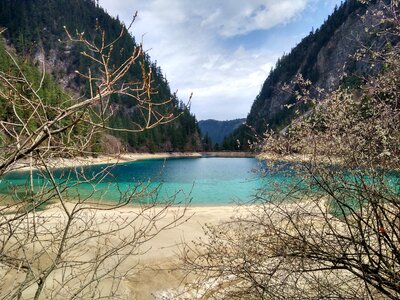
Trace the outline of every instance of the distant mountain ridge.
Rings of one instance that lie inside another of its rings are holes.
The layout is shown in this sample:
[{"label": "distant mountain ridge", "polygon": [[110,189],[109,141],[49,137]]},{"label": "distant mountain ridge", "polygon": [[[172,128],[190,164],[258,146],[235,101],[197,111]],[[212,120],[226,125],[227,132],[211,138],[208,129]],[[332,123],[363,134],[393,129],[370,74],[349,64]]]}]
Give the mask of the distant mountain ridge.
[{"label": "distant mountain ridge", "polygon": [[198,122],[203,138],[207,135],[209,136],[214,144],[219,143],[217,144],[222,145],[224,139],[232,133],[236,129],[240,126],[245,123],[246,119],[242,118],[243,119],[238,119],[223,121],[213,120],[215,119],[202,120]]}]

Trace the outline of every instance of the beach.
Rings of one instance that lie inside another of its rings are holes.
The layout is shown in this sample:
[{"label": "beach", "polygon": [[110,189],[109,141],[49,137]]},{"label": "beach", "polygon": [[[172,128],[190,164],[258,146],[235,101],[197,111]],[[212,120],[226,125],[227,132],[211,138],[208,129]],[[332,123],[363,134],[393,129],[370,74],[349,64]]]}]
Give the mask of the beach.
[{"label": "beach", "polygon": [[[204,224],[216,224],[220,222],[229,220],[239,209],[235,206],[191,207],[170,207],[166,209],[157,206],[148,208],[131,206],[126,206],[111,210],[107,207],[92,207],[82,203],[79,207],[86,207],[76,217],[74,224],[70,229],[73,238],[66,243],[75,245],[62,256],[66,258],[66,264],[73,260],[75,264],[85,266],[86,262],[92,261],[99,252],[106,251],[108,242],[113,247],[122,241],[134,241],[129,243],[133,250],[126,258],[124,253],[128,248],[104,261],[98,267],[101,274],[103,270],[112,269],[116,261],[121,261],[117,274],[123,274],[117,290],[120,295],[119,299],[165,299],[169,292],[181,288],[185,282],[186,273],[179,260],[179,253],[183,248],[184,244],[192,245],[193,241],[206,238],[203,229]],[[43,223],[36,225],[38,232],[46,232],[46,241],[25,244],[25,255],[37,257],[37,264],[39,268],[44,267],[50,263],[54,254],[51,245],[58,242],[50,242],[53,238],[57,241],[57,230],[65,227],[68,217],[66,211],[70,213],[77,207],[77,203],[65,203],[66,207],[62,207],[59,203],[51,206],[45,210],[37,213],[36,219]],[[69,289],[75,289],[80,282],[87,279],[86,273],[74,272],[73,278],[62,284],[62,289],[55,295],[50,294],[56,290],[53,285],[66,275],[63,267],[58,266],[47,279],[44,296],[62,300]],[[13,284],[23,278],[23,273],[13,274],[4,274],[0,273],[2,280],[0,287],[1,293],[6,292],[8,288],[13,289]],[[100,292],[106,296],[109,292],[109,287],[115,285],[115,280],[109,276],[99,279],[101,288]],[[30,288],[24,292],[24,297],[30,298],[34,294]],[[38,255],[42,246],[46,248],[43,255]],[[105,235],[94,238],[100,233]],[[146,234],[135,234],[146,231]],[[114,231],[118,227],[118,232]]]},{"label": "beach", "polygon": [[[191,245],[193,241],[206,238],[203,228],[205,224],[210,225],[229,220],[237,211],[239,207],[233,206],[216,206],[212,207],[190,207],[185,214],[190,218],[175,228],[162,232],[156,237],[147,243],[144,247],[151,247],[150,251],[140,257],[141,262],[139,267],[140,271],[125,282],[131,294],[135,295],[136,299],[165,299],[170,290],[175,291],[182,289],[183,285],[186,281],[185,275],[187,275],[179,260],[179,254],[183,247],[184,243]],[[167,214],[166,219],[162,222],[167,222],[173,216],[174,212],[172,211]]]}]

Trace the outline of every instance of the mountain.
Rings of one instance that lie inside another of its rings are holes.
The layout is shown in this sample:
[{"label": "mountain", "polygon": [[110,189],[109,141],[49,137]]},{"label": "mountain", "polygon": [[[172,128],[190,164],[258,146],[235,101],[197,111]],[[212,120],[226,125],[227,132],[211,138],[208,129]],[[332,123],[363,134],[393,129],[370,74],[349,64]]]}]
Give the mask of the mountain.
[{"label": "mountain", "polygon": [[[84,34],[84,38],[90,41],[101,41],[100,28],[106,33],[104,38],[106,43],[119,36],[124,27],[118,18],[110,17],[94,0],[5,0],[0,2],[0,28],[7,28],[3,35],[9,48],[15,49],[17,55],[30,64],[35,64],[40,69],[44,63],[46,72],[57,81],[63,90],[76,96],[88,96],[89,90],[86,80],[77,75],[77,71],[85,74],[90,67],[95,73],[97,69],[93,67],[91,60],[80,53],[84,51],[83,43],[70,43],[64,27],[72,33]],[[201,146],[199,130],[196,119],[189,110],[171,91],[167,80],[164,76],[161,68],[145,53],[140,63],[133,65],[125,78],[125,82],[139,82],[143,80],[142,66],[151,71],[153,84],[157,92],[152,94],[152,101],[162,103],[167,99],[173,99],[160,114],[171,111],[181,116],[169,124],[156,127],[141,133],[131,133],[120,131],[108,131],[102,138],[103,152],[114,152],[115,148],[133,151],[188,151],[199,150]],[[109,121],[108,127],[133,129],[140,113],[133,102],[125,95],[113,95],[110,100],[114,111],[113,117]],[[130,56],[137,44],[134,37],[129,34],[124,34],[116,43],[110,57],[110,66],[120,66]]]},{"label": "mountain", "polygon": [[362,46],[378,48],[384,47],[388,43],[372,33],[380,21],[380,17],[370,12],[380,3],[371,0],[370,7],[356,0],[347,0],[337,7],[320,28],[311,32],[296,46],[289,53],[282,56],[263,84],[259,93],[256,97],[246,120],[246,126],[240,126],[224,143],[230,145],[236,149],[245,149],[249,143],[264,133],[266,129],[281,130],[297,117],[310,111],[312,108],[310,103],[297,104],[296,93],[301,91],[302,87],[296,80],[300,74],[305,80],[309,80],[312,85],[311,96],[320,100],[318,90],[322,90],[326,93],[340,86],[354,88],[361,84],[362,75],[378,71],[369,69],[369,65],[363,59],[355,60],[354,55]]},{"label": "mountain", "polygon": [[221,121],[210,119],[206,120],[202,120],[198,122],[203,138],[208,135],[211,139],[212,143],[222,145],[223,140],[242,124],[245,123],[246,119],[238,119],[225,121]]}]

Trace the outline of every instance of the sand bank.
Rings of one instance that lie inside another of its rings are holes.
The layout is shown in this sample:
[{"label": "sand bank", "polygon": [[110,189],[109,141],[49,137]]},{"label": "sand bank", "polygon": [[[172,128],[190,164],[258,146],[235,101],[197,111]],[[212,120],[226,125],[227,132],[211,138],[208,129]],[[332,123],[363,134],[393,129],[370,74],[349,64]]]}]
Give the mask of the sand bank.
[{"label": "sand bank", "polygon": [[205,157],[217,157],[236,158],[247,158],[256,157],[256,154],[252,152],[248,152],[232,151],[217,151],[219,152],[214,151],[212,152],[202,152],[202,155]]},{"label": "sand bank", "polygon": [[[190,242],[199,238],[206,238],[202,228],[206,224],[214,224],[228,220],[239,208],[235,206],[223,206],[219,207],[188,207],[177,225],[167,230],[162,230],[156,235],[148,239],[151,234],[143,236],[137,252],[129,256],[120,267],[125,268],[133,268],[122,280],[119,289],[123,295],[122,299],[153,299],[158,295],[162,295],[166,290],[178,288],[184,279],[184,271],[180,268],[178,255],[183,243]],[[144,227],[163,208],[155,207],[143,212],[139,207],[128,206],[112,210],[100,210],[90,207],[79,215],[75,225],[77,230],[86,224],[95,224],[95,228],[89,232],[85,231],[75,236],[76,241],[83,240],[82,244],[77,242],[71,251],[82,253],[76,260],[90,261],[103,246],[102,238],[96,238],[84,237],[92,232],[111,232],[112,228],[120,228],[120,230],[104,238],[104,240],[111,240],[115,237],[119,241],[132,238],[133,232],[140,232],[141,228],[147,228],[149,233],[175,221],[177,216],[182,214],[182,207],[171,207],[157,218],[156,226]],[[47,235],[57,228],[63,227],[67,219],[64,209],[59,205],[55,205],[44,211],[38,213],[37,217],[44,222],[41,228],[45,229]],[[45,285],[50,288],[55,279],[62,275],[62,270],[55,270]],[[75,288],[77,283],[71,279],[71,283],[63,284],[63,291],[55,298],[62,299],[62,292],[69,289],[68,284]],[[104,292],[110,284],[110,279],[104,279],[99,283]],[[17,282],[16,277],[11,279],[10,274],[6,278],[10,283]],[[67,202],[69,212],[75,204]],[[28,289],[23,296],[30,297]],[[51,258],[51,248],[50,246],[47,253]],[[39,265],[47,263],[44,259]],[[79,280],[78,274],[74,280]]]},{"label": "sand bank", "polygon": [[256,156],[258,160],[275,161],[280,161],[296,163],[317,163],[331,165],[343,165],[343,162],[339,158],[335,157],[320,156],[316,156],[311,154],[297,154],[279,155],[275,153],[265,152]]},{"label": "sand bank", "polygon": [[[204,240],[206,237],[203,230],[204,224],[217,224],[223,221],[228,221],[237,211],[239,207],[233,206],[225,206],[221,207],[195,207],[189,208],[186,214],[191,217],[187,221],[175,228],[161,233],[147,244],[152,247],[149,252],[141,256],[141,264],[142,270],[127,280],[127,285],[132,294],[138,299],[164,299],[165,292],[170,289],[175,290],[179,290],[179,288],[185,280],[185,274],[184,270],[178,268],[182,268],[178,255],[184,243],[192,244],[191,242],[200,238]],[[165,221],[171,216],[171,211]]]}]

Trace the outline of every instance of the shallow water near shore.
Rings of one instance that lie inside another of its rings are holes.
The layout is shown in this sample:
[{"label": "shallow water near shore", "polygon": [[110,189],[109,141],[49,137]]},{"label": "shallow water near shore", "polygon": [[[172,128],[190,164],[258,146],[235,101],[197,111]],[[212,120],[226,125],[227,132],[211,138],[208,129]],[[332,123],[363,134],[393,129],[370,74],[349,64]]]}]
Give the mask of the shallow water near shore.
[{"label": "shallow water near shore", "polygon": [[[177,158],[168,160],[161,159],[147,160],[125,163],[112,166],[106,165],[98,165],[73,169],[58,169],[54,171],[54,176],[62,187],[69,177],[68,185],[77,185],[68,191],[68,196],[72,198],[80,197],[85,198],[90,196],[92,201],[118,201],[129,198],[134,187],[139,191],[144,191],[146,186],[149,194],[141,195],[136,199],[132,199],[132,202],[144,202],[156,201],[161,202],[171,200],[178,204],[190,201],[194,205],[228,205],[236,202],[243,203],[252,200],[259,189],[265,185],[265,180],[261,179],[260,171],[262,167],[261,163],[253,158]],[[7,190],[20,188],[29,185],[28,172],[16,172],[8,175],[0,184],[0,192],[4,194]],[[34,183],[37,188],[45,184],[49,184],[48,179],[41,176],[36,171]],[[95,186],[84,182],[83,177],[94,178]]]}]

